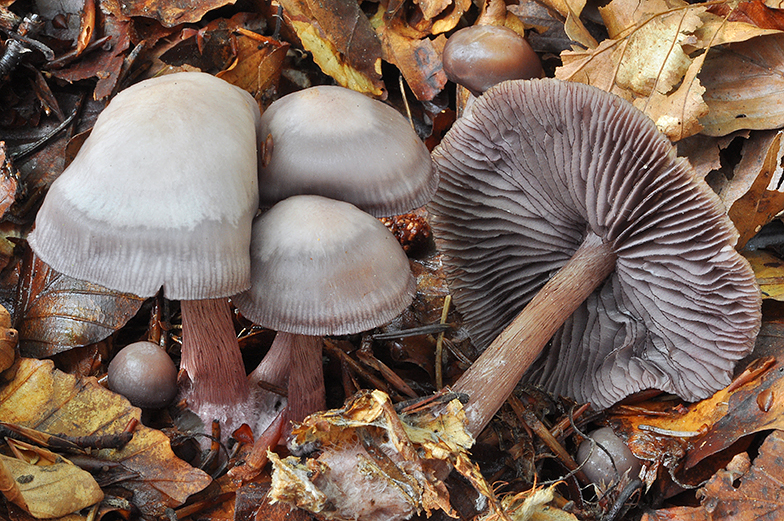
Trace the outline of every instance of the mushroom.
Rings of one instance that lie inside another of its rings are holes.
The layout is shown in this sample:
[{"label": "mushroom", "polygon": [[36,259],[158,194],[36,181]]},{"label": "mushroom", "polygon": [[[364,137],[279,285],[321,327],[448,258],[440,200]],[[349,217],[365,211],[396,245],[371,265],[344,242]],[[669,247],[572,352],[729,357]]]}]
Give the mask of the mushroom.
[{"label": "mushroom", "polygon": [[448,39],[443,51],[443,69],[448,79],[468,89],[474,96],[478,96],[494,85],[506,80],[540,78],[543,72],[540,59],[525,39],[513,30],[503,26],[489,25],[475,25],[458,30]]},{"label": "mushroom", "polygon": [[677,158],[673,147],[645,115],[618,97],[587,85],[549,80],[507,81],[485,92],[468,114],[453,126],[433,155],[442,179],[431,206],[435,241],[444,254],[447,276],[459,310],[476,345],[487,348],[452,389],[470,395],[467,411],[470,432],[476,435],[486,425],[551,339],[550,349],[539,358],[528,378],[549,391],[604,407],[642,389],[670,391],[688,400],[702,399],[729,383],[735,362],[751,351],[760,322],[760,293],[748,263],[732,248],[738,235],[716,195],[693,172],[686,160]]},{"label": "mushroom", "polygon": [[578,448],[577,455],[577,460],[586,476],[601,489],[605,490],[611,483],[617,483],[619,479],[627,473],[631,479],[638,477],[642,466],[640,460],[635,457],[625,442],[618,437],[610,427],[602,427],[589,433],[588,438],[583,441]]},{"label": "mushroom", "polygon": [[256,130],[259,117],[258,105],[248,93],[220,79],[203,73],[177,73],[143,81],[119,93],[99,116],[91,134],[72,163],[52,185],[39,212],[29,242],[36,254],[54,270],[117,290],[149,298],[162,288],[167,299],[180,299],[183,319],[182,367],[193,383],[187,402],[206,422],[216,418],[238,426],[250,412],[250,395],[227,297],[250,287],[250,227],[258,206]]},{"label": "mushroom", "polygon": [[261,148],[259,172],[260,205],[269,206],[292,195],[318,195],[348,202],[377,217],[403,213],[427,203],[437,186],[437,178],[427,149],[404,117],[397,111],[381,102],[346,88],[334,86],[318,86],[292,93],[275,101],[262,115],[260,131]]},{"label": "mushroom", "polygon": [[253,281],[251,289],[236,296],[233,300],[240,312],[256,324],[278,331],[270,351],[289,350],[291,358],[288,391],[289,420],[300,421],[310,413],[324,408],[324,389],[321,353],[323,335],[352,335],[391,321],[412,301],[415,284],[406,255],[391,233],[376,219],[350,204],[318,196],[292,196],[278,203],[254,221],[251,248],[251,274]]},{"label": "mushroom", "polygon": [[148,341],[141,341],[127,345],[117,353],[108,366],[108,385],[111,390],[124,396],[134,405],[143,408],[161,408],[167,406],[174,398],[177,392],[177,370],[172,360],[166,352],[156,344]]}]

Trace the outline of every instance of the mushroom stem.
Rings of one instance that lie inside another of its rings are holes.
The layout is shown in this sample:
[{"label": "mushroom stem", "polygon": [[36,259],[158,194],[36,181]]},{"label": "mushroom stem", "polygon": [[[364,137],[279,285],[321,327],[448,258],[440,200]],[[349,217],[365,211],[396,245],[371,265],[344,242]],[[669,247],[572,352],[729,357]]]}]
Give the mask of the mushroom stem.
[{"label": "mushroom stem", "polygon": [[207,422],[214,418],[204,417],[213,414],[215,419],[227,421],[231,424],[223,427],[238,427],[243,421],[250,399],[250,390],[233,323],[230,306],[226,298],[187,301],[181,301],[183,334],[181,368],[188,374],[192,387],[187,399],[190,408],[196,412]]},{"label": "mushroom stem", "polygon": [[582,303],[612,272],[615,266],[616,256],[609,243],[604,243],[596,234],[589,232],[573,256],[542,288],[537,294],[460,378],[453,387],[454,391],[469,394],[469,401],[465,409],[468,421],[467,429],[475,437],[480,433],[511,394],[524,373],[536,359],[551,338],[564,322]]},{"label": "mushroom stem", "polygon": [[322,353],[323,337],[288,333],[279,331],[274,342],[286,343],[290,350],[290,371],[288,385],[288,420],[295,422],[301,422],[305,417],[314,412],[324,410],[326,406],[325,399]]}]

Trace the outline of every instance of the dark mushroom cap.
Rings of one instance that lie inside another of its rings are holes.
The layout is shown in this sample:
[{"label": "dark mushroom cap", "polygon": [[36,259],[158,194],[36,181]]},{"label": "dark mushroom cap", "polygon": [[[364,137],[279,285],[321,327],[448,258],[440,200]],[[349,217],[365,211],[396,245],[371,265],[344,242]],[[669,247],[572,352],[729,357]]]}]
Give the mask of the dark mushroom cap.
[{"label": "dark mushroom cap", "polygon": [[503,82],[478,99],[471,112],[456,123],[433,154],[442,179],[432,204],[434,235],[442,252],[455,301],[477,346],[485,346],[513,319],[546,281],[574,254],[588,231],[612,245],[617,260],[615,270],[564,324],[528,375],[548,390],[605,407],[637,391],[652,388],[672,392],[690,401],[704,398],[730,381],[734,364],[751,350],[760,322],[760,294],[749,264],[732,248],[738,235],[715,194],[701,181],[696,180],[687,160],[677,158],[673,147],[646,116],[620,98],[589,86],[552,80]]},{"label": "dark mushroom cap", "polygon": [[367,330],[390,321],[412,301],[415,284],[407,258],[393,235],[376,219],[350,204],[317,196],[294,196],[279,203],[255,220],[251,247],[253,284],[251,289],[234,297],[234,302],[243,315],[265,327],[290,333],[309,335],[352,334]]},{"label": "dark mushroom cap", "polygon": [[161,347],[151,342],[141,341],[129,345],[120,350],[111,361],[108,368],[108,384],[110,389],[126,397],[133,405],[144,408],[159,408],[167,406],[174,398],[177,392],[177,369],[168,354]]},{"label": "dark mushroom cap", "polygon": [[437,186],[437,178],[427,149],[404,117],[390,106],[349,89],[335,86],[318,86],[292,93],[274,102],[262,115],[260,136],[261,146],[259,174],[260,202],[262,206],[269,206],[290,196],[303,194],[318,195],[348,202],[377,217],[404,213],[427,203]]},{"label": "dark mushroom cap", "polygon": [[513,30],[503,26],[483,25],[476,25],[457,30],[448,40],[444,48],[442,60],[444,71],[449,80],[465,87],[477,96],[496,84],[506,80],[539,78],[542,74],[541,61],[526,40]]},{"label": "dark mushroom cap", "polygon": [[248,288],[250,228],[258,201],[256,131],[259,115],[255,101],[248,93],[220,79],[201,73],[177,73],[140,82],[117,95],[100,115],[90,135],[72,163],[53,184],[36,218],[36,227],[28,239],[34,251],[51,267],[67,275],[145,297],[153,295],[163,286],[168,299],[193,299],[225,297]]}]

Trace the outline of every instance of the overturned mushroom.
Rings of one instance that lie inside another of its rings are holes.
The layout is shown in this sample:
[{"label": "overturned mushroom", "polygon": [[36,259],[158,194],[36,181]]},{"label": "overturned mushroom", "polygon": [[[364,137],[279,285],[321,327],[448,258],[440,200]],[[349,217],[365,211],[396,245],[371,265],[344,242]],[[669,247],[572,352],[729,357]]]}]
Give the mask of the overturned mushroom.
[{"label": "overturned mushroom", "polygon": [[52,185],[36,219],[36,226],[28,241],[38,256],[58,272],[147,298],[162,288],[166,298],[181,300],[183,320],[182,364],[193,385],[187,402],[205,420],[220,419],[238,427],[251,414],[249,390],[227,297],[250,287],[250,229],[258,202],[256,132],[260,111],[250,94],[220,79],[201,73],[177,73],[140,82],[117,95],[100,115],[91,133],[73,162]]},{"label": "overturned mushroom", "polygon": [[549,80],[504,82],[485,93],[467,116],[457,122],[433,154],[442,178],[432,204],[434,233],[445,260],[454,298],[476,345],[489,346],[452,389],[471,395],[467,410],[470,432],[479,433],[551,339],[551,345],[528,376],[550,391],[605,407],[641,389],[660,389],[696,401],[729,383],[734,363],[751,350],[760,322],[760,294],[748,263],[732,249],[737,234],[716,196],[693,173],[685,159],[677,159],[672,145],[646,116],[621,99],[587,85]]},{"label": "overturned mushroom", "polygon": [[427,203],[436,188],[437,180],[428,150],[404,117],[391,107],[357,92],[338,86],[317,86],[287,95],[273,103],[262,115],[260,133],[261,148],[259,172],[260,205],[267,206],[293,195],[318,195],[348,202],[377,217],[403,213]]},{"label": "overturned mushroom", "polygon": [[412,301],[415,283],[404,252],[392,234],[376,219],[350,204],[317,196],[295,196],[278,203],[254,222],[251,249],[252,288],[232,299],[244,316],[263,326],[278,331],[270,352],[290,351],[290,372],[288,384],[289,420],[300,421],[308,414],[324,408],[324,390],[321,351],[322,335],[341,335],[358,333],[391,321]]}]

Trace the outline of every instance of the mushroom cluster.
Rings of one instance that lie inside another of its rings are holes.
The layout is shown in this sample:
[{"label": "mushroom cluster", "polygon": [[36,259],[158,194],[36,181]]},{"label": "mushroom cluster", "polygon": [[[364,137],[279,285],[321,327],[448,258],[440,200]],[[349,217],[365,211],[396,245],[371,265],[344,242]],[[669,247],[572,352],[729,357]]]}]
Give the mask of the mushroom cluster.
[{"label": "mushroom cluster", "polygon": [[457,305],[476,344],[487,349],[452,389],[471,395],[466,410],[473,435],[481,431],[529,368],[528,378],[552,392],[605,407],[639,390],[659,389],[693,400],[704,398],[728,383],[735,363],[751,350],[760,322],[760,293],[749,265],[733,248],[737,234],[717,197],[694,174],[686,160],[677,158],[673,146],[644,114],[617,97],[588,85],[550,80],[507,81],[487,91],[453,127],[433,154],[442,180],[431,205],[435,241],[444,255],[449,282]]},{"label": "mushroom cluster", "polygon": [[250,287],[250,237],[252,221],[258,207],[257,166],[257,127],[260,116],[256,102],[247,92],[206,73],[175,73],[141,82],[119,93],[100,114],[91,133],[72,163],[53,183],[38,214],[28,243],[39,257],[57,271],[113,289],[149,298],[161,289],[166,298],[180,300],[183,319],[182,367],[191,381],[188,405],[208,422],[216,418],[237,427],[253,414],[251,398],[227,298]]},{"label": "mushroom cluster", "polygon": [[260,149],[258,174],[261,207],[272,206],[254,222],[252,245],[252,288],[232,299],[241,313],[257,324],[278,331],[268,354],[250,377],[252,382],[269,377],[278,379],[280,368],[288,368],[288,420],[298,421],[325,406],[321,351],[323,335],[355,334],[389,322],[411,302],[415,285],[405,253],[389,231],[376,218],[406,212],[427,202],[437,187],[437,176],[428,151],[404,116],[385,104],[343,87],[319,86],[292,93],[277,100],[263,113],[259,128]]}]

